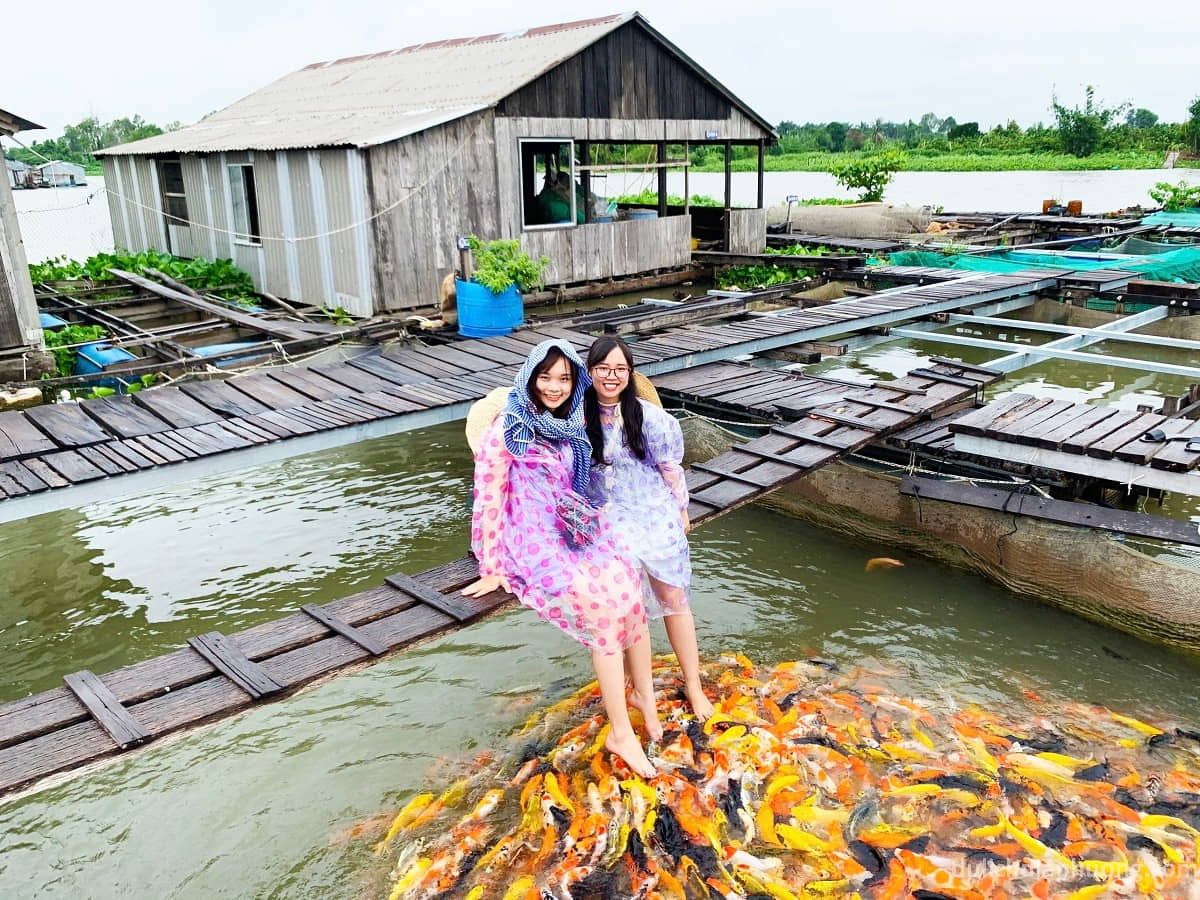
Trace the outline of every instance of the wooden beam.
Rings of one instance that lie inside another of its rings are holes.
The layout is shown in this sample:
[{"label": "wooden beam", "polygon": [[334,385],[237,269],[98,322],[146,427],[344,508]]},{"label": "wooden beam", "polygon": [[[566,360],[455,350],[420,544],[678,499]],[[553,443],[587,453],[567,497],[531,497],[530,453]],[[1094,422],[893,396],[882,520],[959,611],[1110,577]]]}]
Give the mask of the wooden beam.
[{"label": "wooden beam", "polygon": [[758,142],[757,151],[757,208],[764,208],[765,184],[765,141],[761,138]]}]

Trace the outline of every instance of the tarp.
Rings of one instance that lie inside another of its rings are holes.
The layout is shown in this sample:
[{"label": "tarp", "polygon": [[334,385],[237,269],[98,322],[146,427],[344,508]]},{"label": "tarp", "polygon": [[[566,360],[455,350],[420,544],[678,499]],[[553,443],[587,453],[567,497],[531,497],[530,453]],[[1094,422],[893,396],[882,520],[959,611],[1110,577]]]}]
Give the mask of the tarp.
[{"label": "tarp", "polygon": [[1083,255],[1076,256],[1040,253],[1035,250],[1023,251],[1016,250],[980,255],[955,254],[947,255],[930,251],[903,251],[892,253],[889,258],[890,264],[895,265],[952,268],[974,271],[1003,273],[1034,269],[1087,271],[1097,269],[1121,269],[1136,272],[1142,277],[1160,281],[1194,283],[1200,282],[1200,246],[1191,246],[1148,255],[1132,255],[1125,259],[1097,259],[1093,256]]},{"label": "tarp", "polygon": [[1162,211],[1151,214],[1142,219],[1142,224],[1149,225],[1170,225],[1180,227],[1200,227],[1200,208],[1188,208],[1183,210],[1171,211]]}]

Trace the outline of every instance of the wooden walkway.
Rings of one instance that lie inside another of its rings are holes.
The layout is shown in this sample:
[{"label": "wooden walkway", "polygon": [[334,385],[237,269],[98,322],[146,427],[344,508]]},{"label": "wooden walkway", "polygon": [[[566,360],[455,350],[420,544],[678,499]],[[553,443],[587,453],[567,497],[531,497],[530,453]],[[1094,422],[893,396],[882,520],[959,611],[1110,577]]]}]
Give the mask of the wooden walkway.
[{"label": "wooden walkway", "polygon": [[[497,386],[508,384],[531,346],[547,338],[563,338],[583,351],[592,339],[580,330],[544,325],[501,337],[424,346],[393,346],[339,363],[300,368],[276,368],[219,381],[193,381],[132,394],[0,413],[0,522],[137,490],[167,483],[464,417],[471,403]],[[954,282],[904,289],[725,324],[676,328],[634,344],[635,363],[649,376],[797,343],[915,319],[992,300],[1031,293],[1054,284],[1043,272],[1008,275],[971,275]]]},{"label": "wooden walkway", "polygon": [[[211,633],[191,639],[187,648],[98,677],[88,670],[65,677],[64,686],[0,706],[0,795],[16,791],[49,777],[134,748],[154,739],[238,712],[254,703],[279,699],[307,683],[458,628],[515,601],[499,592],[473,601],[457,591],[476,578],[476,563],[468,557],[415,576],[392,575],[383,586],[319,607],[308,605],[291,616],[229,635]],[[835,400],[808,410],[803,418],[687,471],[693,523],[700,524],[760,497],[857,448],[925,416],[972,400],[981,385],[997,376],[969,366],[938,364],[918,375],[872,385],[837,385],[747,366],[714,366],[660,379],[663,390],[682,392],[685,375],[694,395],[730,399],[730,388],[774,385],[781,395],[794,398],[798,381],[834,389]],[[706,390],[696,379],[708,379],[718,368],[725,377]],[[382,358],[373,365],[400,365]]]}]

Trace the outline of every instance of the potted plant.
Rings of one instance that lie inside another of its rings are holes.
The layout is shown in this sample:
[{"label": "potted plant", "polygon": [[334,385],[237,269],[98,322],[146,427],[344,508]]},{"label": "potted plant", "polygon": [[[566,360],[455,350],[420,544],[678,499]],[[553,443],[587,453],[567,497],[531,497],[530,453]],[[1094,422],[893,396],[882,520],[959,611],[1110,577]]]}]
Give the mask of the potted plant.
[{"label": "potted plant", "polygon": [[468,238],[474,259],[474,269],[470,281],[456,280],[459,334],[471,337],[485,337],[506,334],[523,323],[523,304],[521,290],[541,289],[549,258],[545,256],[536,261],[523,251],[517,239],[482,241],[473,235]]}]

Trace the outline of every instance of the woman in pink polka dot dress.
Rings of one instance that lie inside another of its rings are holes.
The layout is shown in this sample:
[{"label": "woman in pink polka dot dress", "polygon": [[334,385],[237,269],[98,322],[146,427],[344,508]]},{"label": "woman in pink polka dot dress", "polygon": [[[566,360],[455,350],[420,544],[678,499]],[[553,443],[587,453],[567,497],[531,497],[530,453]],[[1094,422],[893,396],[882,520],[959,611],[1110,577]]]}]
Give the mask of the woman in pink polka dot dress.
[{"label": "woman in pink polka dot dress", "polygon": [[510,591],[526,607],[589,649],[611,728],[605,745],[636,773],[647,778],[655,773],[632,727],[626,703],[626,665],[634,687],[634,704],[641,708],[651,740],[661,739],[662,729],[655,710],[643,578],[616,538],[604,509],[594,508],[586,498],[592,450],[583,423],[583,395],[590,382],[581,360],[566,342],[546,341],[535,347],[517,375],[507,406],[487,430],[475,457],[475,493],[472,522],[472,550],[478,561],[480,579],[462,591],[469,596],[480,596],[500,588]]}]

